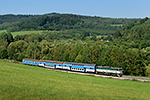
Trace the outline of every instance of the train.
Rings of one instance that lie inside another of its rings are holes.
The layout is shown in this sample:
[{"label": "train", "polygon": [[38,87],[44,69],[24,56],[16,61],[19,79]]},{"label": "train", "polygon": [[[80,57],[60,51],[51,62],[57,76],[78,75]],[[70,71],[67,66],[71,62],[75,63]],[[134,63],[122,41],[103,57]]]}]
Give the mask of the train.
[{"label": "train", "polygon": [[79,63],[73,62],[66,62],[60,61],[44,60],[40,60],[32,59],[24,58],[22,61],[23,64],[31,65],[33,66],[37,66],[45,68],[54,69],[60,69],[72,71],[75,71],[89,73],[87,72],[92,73],[98,74],[109,75],[114,75],[118,77],[122,77],[123,75],[123,69],[120,67],[104,66],[99,66],[96,64]]}]

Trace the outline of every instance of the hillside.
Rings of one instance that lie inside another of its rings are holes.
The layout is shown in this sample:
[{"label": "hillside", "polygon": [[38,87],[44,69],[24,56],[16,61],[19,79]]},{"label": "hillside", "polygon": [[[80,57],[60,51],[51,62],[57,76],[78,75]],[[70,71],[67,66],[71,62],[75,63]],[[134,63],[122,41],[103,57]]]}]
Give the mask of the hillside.
[{"label": "hillside", "polygon": [[90,76],[86,76],[75,74],[58,72],[38,67],[19,64],[0,61],[0,99],[10,100],[15,99],[20,100],[24,99],[31,100],[29,99],[36,100],[34,99],[48,100],[59,99],[68,100],[72,99],[89,100],[94,99],[99,100],[104,99],[108,100],[115,99],[124,100],[131,99],[135,99],[148,100],[150,97],[149,95],[150,91],[150,84],[148,83],[133,81],[122,80],[110,79],[96,77]]},{"label": "hillside", "polygon": [[18,15],[9,14],[5,15],[0,15],[0,24],[7,23],[5,22],[10,23],[15,22],[24,21],[29,19],[38,17],[40,15]]},{"label": "hillside", "polygon": [[136,22],[130,24],[126,27],[122,28],[124,29],[118,30],[116,31],[114,37],[117,39],[133,40],[135,41],[136,40],[149,40],[150,38],[150,19],[146,17],[147,18],[142,19],[138,21],[134,21]]},{"label": "hillside", "polygon": [[0,15],[0,30],[6,29],[11,26],[22,21],[28,20],[34,18],[36,18],[40,15],[18,15],[8,14],[6,15]]},{"label": "hillside", "polygon": [[[29,15],[27,19],[27,15],[21,15],[20,14],[21,18],[18,18],[18,16],[19,15],[8,16],[2,15],[3,19],[6,17],[7,20],[0,19],[1,24],[0,27],[1,31],[3,29],[7,29],[8,32],[22,31],[35,30],[45,30],[56,31],[72,29],[88,29],[101,30],[105,30],[105,32],[101,31],[99,31],[99,33],[108,34],[110,34],[110,30],[113,35],[117,29],[120,29],[126,26],[135,21],[137,21],[140,19],[124,19],[120,18],[120,19],[115,18],[111,18],[97,17],[85,16],[69,14],[49,13],[51,14],[38,15],[30,16]],[[15,22],[14,24],[7,25],[5,26],[4,22],[9,22],[10,24],[10,20],[7,19],[9,16],[9,19],[14,19],[13,22]],[[16,17],[17,18],[19,19],[17,21],[18,23],[16,23]],[[18,22],[19,20],[20,22]]]}]

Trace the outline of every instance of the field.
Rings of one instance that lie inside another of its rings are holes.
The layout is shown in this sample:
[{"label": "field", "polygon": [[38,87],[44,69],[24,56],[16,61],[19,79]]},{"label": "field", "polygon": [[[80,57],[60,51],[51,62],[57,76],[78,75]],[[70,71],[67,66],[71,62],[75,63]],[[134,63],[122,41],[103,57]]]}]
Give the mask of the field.
[{"label": "field", "polygon": [[18,32],[11,32],[11,33],[13,36],[14,37],[17,35],[21,35],[32,34],[39,33],[39,34],[43,31],[20,31]]},{"label": "field", "polygon": [[[65,33],[67,31],[68,32],[77,33],[75,34],[80,33],[87,32],[100,33],[107,33],[107,34],[111,33],[115,33],[115,31],[111,30],[95,29],[86,29],[82,28],[84,29],[76,29],[64,30]],[[23,31],[11,32],[11,33],[13,36],[14,37],[17,35],[24,35],[29,34],[33,34],[40,33],[38,34],[42,33],[45,33],[46,32],[54,34],[55,33],[56,34],[60,32],[64,32],[63,31],[46,31],[48,30],[42,31],[43,30],[39,31]],[[0,30],[0,33],[4,32],[8,32],[5,30]]]},{"label": "field", "polygon": [[83,100],[92,99],[96,100],[105,99],[115,99],[124,100],[131,99],[148,100],[150,97],[149,92],[150,94],[150,83],[146,83],[134,81],[123,80],[109,79],[90,76],[86,76],[75,74],[58,72],[38,67],[19,64],[0,61],[0,100],[25,99],[31,99],[35,100],[42,99],[46,100],[57,99],[61,100],[65,99],[69,100],[71,99],[75,100],[78,99]]},{"label": "field", "polygon": [[[39,33],[39,34],[43,31],[20,31],[18,32],[11,32],[11,33],[13,36],[14,37],[17,35],[23,35],[30,34]],[[4,32],[8,32],[5,30],[0,30],[0,33]]]},{"label": "field", "polygon": [[4,32],[8,32],[5,30],[0,30],[0,33]]},{"label": "field", "polygon": [[123,26],[123,24],[111,24],[113,25],[109,25],[112,26]]}]

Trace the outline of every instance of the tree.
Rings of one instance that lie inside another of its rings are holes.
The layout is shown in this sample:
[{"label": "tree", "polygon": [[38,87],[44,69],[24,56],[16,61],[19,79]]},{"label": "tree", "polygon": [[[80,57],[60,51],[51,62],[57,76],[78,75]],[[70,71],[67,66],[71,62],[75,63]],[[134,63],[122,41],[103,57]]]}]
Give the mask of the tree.
[{"label": "tree", "polygon": [[118,30],[117,30],[114,35],[115,38],[121,37],[122,36],[120,31]]},{"label": "tree", "polygon": [[[47,59],[46,55],[49,53],[50,48],[49,48],[49,45],[50,45],[49,42],[47,40],[42,40],[42,42],[40,42],[40,47],[41,47],[41,58],[43,58],[44,57],[44,59]],[[46,58],[45,58],[46,57]]]},{"label": "tree", "polygon": [[96,35],[95,34],[91,37],[91,41],[92,40],[96,41],[97,39]]},{"label": "tree", "polygon": [[[12,59],[13,59],[15,54],[16,55],[19,54],[17,55],[21,54],[25,54],[26,52],[27,46],[28,48],[28,42],[27,44],[24,40],[20,40],[15,42],[10,43],[10,44],[7,49],[9,57]],[[17,59],[16,57],[15,59]]]},{"label": "tree", "polygon": [[122,49],[116,46],[113,46],[113,47],[110,54],[110,58],[113,63],[112,66],[119,66],[117,67],[121,66],[121,65],[123,58],[122,51],[124,50],[120,50]]},{"label": "tree", "polygon": [[75,60],[75,62],[79,63],[83,62],[83,56],[80,54],[79,53]]},{"label": "tree", "polygon": [[4,48],[0,50],[0,56],[2,59],[7,58],[8,58],[8,53],[6,48]]},{"label": "tree", "polygon": [[0,50],[4,48],[7,48],[8,43],[6,39],[5,40],[4,38],[0,40]]},{"label": "tree", "polygon": [[12,41],[13,43],[13,37],[11,33],[2,32],[0,35],[0,40],[4,39],[8,40],[7,41],[9,45]]}]

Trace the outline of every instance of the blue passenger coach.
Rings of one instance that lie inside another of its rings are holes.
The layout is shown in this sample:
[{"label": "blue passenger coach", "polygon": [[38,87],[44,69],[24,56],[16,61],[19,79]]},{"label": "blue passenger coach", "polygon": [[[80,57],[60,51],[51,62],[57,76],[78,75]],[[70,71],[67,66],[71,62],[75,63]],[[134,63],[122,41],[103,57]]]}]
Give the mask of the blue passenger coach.
[{"label": "blue passenger coach", "polygon": [[96,64],[92,64],[80,63],[68,62],[64,62],[63,65],[69,68],[69,70],[75,71],[88,72],[95,72],[95,68]]},{"label": "blue passenger coach", "polygon": [[22,61],[23,64],[34,65],[35,66],[39,66],[40,62],[39,60],[31,59],[24,58]]},{"label": "blue passenger coach", "polygon": [[40,60],[40,62],[39,66],[41,66],[47,68],[51,68],[55,69],[58,68],[62,68],[63,64],[63,62],[59,61],[45,60]]}]

